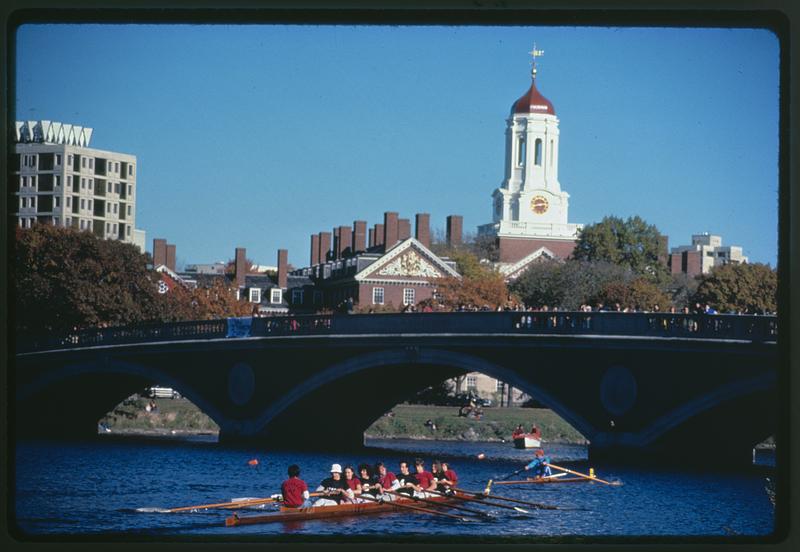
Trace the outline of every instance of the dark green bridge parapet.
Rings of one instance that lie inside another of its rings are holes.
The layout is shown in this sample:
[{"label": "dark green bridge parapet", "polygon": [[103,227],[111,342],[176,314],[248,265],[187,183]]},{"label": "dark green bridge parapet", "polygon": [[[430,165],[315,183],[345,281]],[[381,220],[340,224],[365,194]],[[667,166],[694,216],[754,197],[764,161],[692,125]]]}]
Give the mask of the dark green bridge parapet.
[{"label": "dark green bridge parapet", "polygon": [[505,311],[501,312],[466,312],[342,315],[312,315],[197,321],[87,329],[60,336],[18,336],[17,353],[81,347],[90,347],[153,342],[223,338],[304,335],[412,334],[527,333],[563,335],[641,336],[765,342],[777,341],[777,317],[745,315],[705,315],[657,313],[581,312],[534,312]]}]

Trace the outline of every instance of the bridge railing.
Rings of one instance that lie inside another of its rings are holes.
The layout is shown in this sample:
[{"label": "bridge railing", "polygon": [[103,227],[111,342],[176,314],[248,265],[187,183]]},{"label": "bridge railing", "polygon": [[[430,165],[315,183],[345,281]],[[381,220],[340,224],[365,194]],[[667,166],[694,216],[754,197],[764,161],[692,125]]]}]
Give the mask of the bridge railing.
[{"label": "bridge railing", "polygon": [[503,334],[507,333],[628,336],[681,337],[704,339],[732,339],[756,341],[776,341],[778,332],[776,316],[595,312],[528,312],[506,311],[502,312],[468,312],[343,315],[302,315],[252,319],[246,334],[230,332],[236,320],[215,320],[133,325],[121,327],[86,329],[59,336],[17,337],[17,352],[26,352],[67,348],[182,340],[227,338],[235,335],[245,337],[340,334],[349,335],[369,334]]}]

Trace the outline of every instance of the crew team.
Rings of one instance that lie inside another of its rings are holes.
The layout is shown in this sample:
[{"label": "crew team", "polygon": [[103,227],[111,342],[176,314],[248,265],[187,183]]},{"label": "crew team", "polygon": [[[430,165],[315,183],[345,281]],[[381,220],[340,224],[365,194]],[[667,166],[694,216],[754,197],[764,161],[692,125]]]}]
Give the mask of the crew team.
[{"label": "crew team", "polygon": [[407,461],[400,461],[398,474],[392,473],[381,461],[374,465],[362,464],[358,466],[358,472],[350,465],[343,467],[337,463],[331,465],[330,476],[322,480],[314,494],[320,497],[312,503],[307,484],[300,477],[300,467],[295,464],[288,467],[288,479],[282,483],[280,499],[284,507],[301,508],[316,506],[329,506],[347,503],[356,503],[394,500],[399,494],[422,499],[441,495],[437,493],[452,493],[458,481],[457,475],[447,461],[434,460],[430,471],[426,471],[424,460],[417,458],[414,462],[414,473]]}]

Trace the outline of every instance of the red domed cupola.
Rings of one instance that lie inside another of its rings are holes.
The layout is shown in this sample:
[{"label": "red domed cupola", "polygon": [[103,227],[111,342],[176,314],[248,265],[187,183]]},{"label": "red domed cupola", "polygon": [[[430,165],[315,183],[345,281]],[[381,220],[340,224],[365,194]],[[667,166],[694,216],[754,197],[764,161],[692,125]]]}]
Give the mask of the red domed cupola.
[{"label": "red domed cupola", "polygon": [[555,111],[552,103],[541,94],[536,87],[535,82],[534,78],[527,93],[517,100],[512,106],[511,115],[518,114],[542,114],[555,115]]}]

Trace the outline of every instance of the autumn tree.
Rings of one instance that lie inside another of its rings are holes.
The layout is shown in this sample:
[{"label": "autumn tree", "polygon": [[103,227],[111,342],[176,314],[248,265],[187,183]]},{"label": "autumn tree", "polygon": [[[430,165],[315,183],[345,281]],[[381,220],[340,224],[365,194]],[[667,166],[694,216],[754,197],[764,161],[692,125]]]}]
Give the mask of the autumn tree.
[{"label": "autumn tree", "polygon": [[451,277],[439,278],[436,283],[439,304],[447,308],[455,309],[462,305],[471,305],[479,307],[487,306],[495,310],[498,306],[503,306],[509,301],[509,292],[502,275],[488,266],[481,263],[475,255],[465,250],[456,250],[451,253],[451,259],[455,260],[461,278]]},{"label": "autumn tree", "polygon": [[161,318],[164,311],[162,300],[157,291],[157,274],[147,268],[149,258],[133,245],[112,240],[103,240],[88,232],[37,224],[32,229],[16,229],[13,267],[11,274],[11,282],[14,293],[15,321],[17,330],[24,332],[58,332],[79,328],[107,325],[119,325]]},{"label": "autumn tree", "polygon": [[631,270],[634,274],[643,276],[660,284],[664,284],[670,280],[667,268],[661,259],[665,239],[655,226],[647,223],[638,216],[630,217],[626,220],[613,216],[607,216],[601,222],[583,227],[572,255],[575,260],[596,261],[605,261]]},{"label": "autumn tree", "polygon": [[707,274],[701,277],[692,301],[710,305],[720,312],[765,313],[777,311],[777,273],[768,265],[755,263],[753,264],[729,264],[715,267]]},{"label": "autumn tree", "polygon": [[622,308],[641,310],[667,310],[671,303],[670,299],[656,284],[644,277],[640,276],[628,282],[622,281],[609,281],[602,288],[591,300],[592,304],[602,303],[607,307],[613,307],[616,303]]}]

